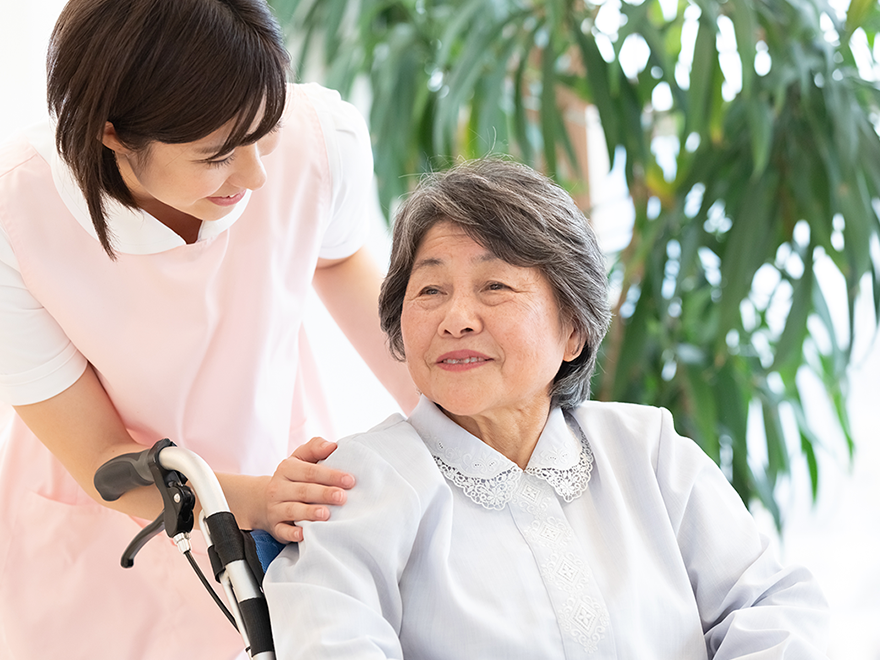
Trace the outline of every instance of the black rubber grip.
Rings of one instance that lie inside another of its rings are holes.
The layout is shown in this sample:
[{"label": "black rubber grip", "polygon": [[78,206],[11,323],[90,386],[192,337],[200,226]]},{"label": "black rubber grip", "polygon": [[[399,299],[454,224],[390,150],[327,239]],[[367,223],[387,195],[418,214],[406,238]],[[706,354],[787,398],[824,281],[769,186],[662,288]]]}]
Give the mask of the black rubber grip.
[{"label": "black rubber grip", "polygon": [[150,448],[141,452],[125,454],[115,457],[104,464],[97,470],[94,480],[94,485],[104,500],[113,502],[127,492],[135,488],[154,484],[154,479],[150,467]]},{"label": "black rubber grip", "polygon": [[219,511],[206,518],[212,544],[217,556],[217,563],[215,567],[215,577],[232,562],[246,559],[245,549],[242,534],[232,513],[227,511]]},{"label": "black rubber grip", "polygon": [[274,651],[274,645],[269,612],[265,598],[261,596],[256,598],[239,602],[239,607],[250,644],[250,651],[252,656]]}]

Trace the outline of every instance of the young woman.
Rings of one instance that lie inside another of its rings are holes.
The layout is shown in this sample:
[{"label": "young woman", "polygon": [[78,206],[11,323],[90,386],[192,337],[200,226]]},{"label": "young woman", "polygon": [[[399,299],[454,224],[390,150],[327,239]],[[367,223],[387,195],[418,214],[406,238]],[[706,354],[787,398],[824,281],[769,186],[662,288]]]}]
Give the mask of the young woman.
[{"label": "young woman", "polygon": [[128,494],[106,509],[91,483],[96,469],[112,456],[145,448],[164,436],[202,455],[216,471],[241,526],[268,530],[282,541],[302,538],[293,521],[327,518],[328,504],[343,502],[352,477],[314,464],[333,450],[334,444],[307,437],[321,426],[315,370],[301,331],[305,298],[312,283],[339,325],[406,411],[415,404],[415,392],[405,370],[387,358],[376,312],[380,275],[362,248],[366,231],[363,211],[372,173],[370,146],[363,120],[333,92],[314,85],[287,86],[288,59],[279,29],[263,0],[70,0],[55,27],[48,56],[48,95],[55,126],[38,126],[0,151],[0,399],[13,405],[17,413],[0,438],[0,658],[81,658],[231,658],[242,652],[240,639],[212,604],[170,543],[151,542],[140,554],[133,572],[118,568],[119,552],[160,507],[157,494],[148,487]]}]

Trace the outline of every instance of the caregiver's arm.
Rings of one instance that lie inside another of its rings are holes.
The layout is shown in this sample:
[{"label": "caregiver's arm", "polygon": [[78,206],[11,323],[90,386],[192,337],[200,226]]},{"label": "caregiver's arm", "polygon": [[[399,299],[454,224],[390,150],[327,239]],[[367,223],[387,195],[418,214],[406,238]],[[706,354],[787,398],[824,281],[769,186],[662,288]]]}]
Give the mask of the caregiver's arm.
[{"label": "caregiver's arm", "polygon": [[316,270],[313,285],[329,313],[374,374],[407,414],[413,409],[418,401],[418,394],[404,364],[393,359],[387,349],[385,337],[380,328],[378,313],[378,300],[381,283],[381,273],[365,247],[348,257],[334,260],[320,259]]},{"label": "caregiver's arm", "polygon": [[[71,474],[84,491],[99,503],[133,516],[150,519],[158,515],[162,506],[158,490],[152,487],[137,488],[111,503],[104,502],[94,487],[94,474],[103,463],[120,454],[142,451],[146,448],[132,439],[91,366],[87,366],[82,375],[72,386],[55,396],[37,403],[15,406],[16,411],[25,423]],[[342,473],[309,463],[325,458],[336,446],[316,439],[297,449],[293,458],[286,461],[289,477],[295,481],[316,483],[292,483],[287,492],[287,501],[271,502],[267,496],[270,476],[217,475],[232,510],[241,527],[266,529],[274,508],[281,508],[285,520],[321,519],[328,503],[339,501],[339,493],[353,482]],[[273,532],[279,538],[294,540],[301,536],[301,530],[286,524],[281,534]]]},{"label": "caregiver's arm", "polygon": [[721,471],[695,443],[674,433],[671,416],[664,410],[657,460],[657,475],[698,606],[710,660],[723,660],[758,657],[769,660],[824,660],[828,620],[827,604],[813,576],[801,566],[781,566],[767,539],[760,534],[754,520]]},{"label": "caregiver's arm", "polygon": [[93,480],[96,470],[106,461],[120,454],[143,451],[145,447],[135,442],[128,433],[91,366],[87,365],[84,372],[76,382],[64,391],[46,400],[31,404],[14,406],[15,410],[27,426],[62,464],[87,494],[97,501],[111,508],[142,518],[152,518],[158,515],[162,505],[159,493],[155,488],[138,488],[124,495],[113,503],[104,502],[94,487]]}]

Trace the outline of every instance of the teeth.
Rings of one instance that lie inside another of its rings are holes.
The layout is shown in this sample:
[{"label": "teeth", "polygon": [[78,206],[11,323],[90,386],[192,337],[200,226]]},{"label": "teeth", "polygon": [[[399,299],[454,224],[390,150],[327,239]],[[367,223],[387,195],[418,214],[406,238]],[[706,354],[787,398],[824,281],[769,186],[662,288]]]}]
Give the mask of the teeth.
[{"label": "teeth", "polygon": [[445,363],[450,364],[466,364],[481,361],[481,359],[476,357],[470,357],[472,358],[460,359],[462,360],[456,359],[450,359],[444,360]]}]

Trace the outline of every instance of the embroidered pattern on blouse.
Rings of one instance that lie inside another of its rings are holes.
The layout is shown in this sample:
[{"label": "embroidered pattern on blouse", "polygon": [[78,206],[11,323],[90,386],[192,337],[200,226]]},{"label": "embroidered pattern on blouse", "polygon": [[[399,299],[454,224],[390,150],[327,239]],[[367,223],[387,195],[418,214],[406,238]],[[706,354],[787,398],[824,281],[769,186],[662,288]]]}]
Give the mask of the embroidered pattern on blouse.
[{"label": "embroidered pattern on blouse", "polygon": [[590,654],[596,650],[599,642],[604,636],[609,620],[607,612],[602,605],[591,598],[572,596],[567,602],[561,614],[560,624],[563,631],[570,633]]},{"label": "embroidered pattern on blouse", "polygon": [[523,530],[523,535],[530,541],[543,547],[555,548],[559,548],[563,546],[572,538],[573,534],[570,527],[566,521],[551,516],[545,519],[535,519],[530,526]]},{"label": "embroidered pattern on blouse", "polygon": [[[569,426],[575,428],[580,437],[581,450],[576,465],[566,469],[551,467],[529,467],[524,471],[515,465],[495,475],[498,464],[497,452],[487,446],[485,456],[464,455],[458,451],[454,451],[441,442],[436,443],[437,454],[432,451],[434,460],[444,477],[460,488],[468,498],[477,504],[491,510],[502,510],[512,498],[524,472],[546,481],[566,502],[570,502],[582,494],[587,487],[591,476],[594,460],[591,448],[583,432],[572,416],[565,415]],[[467,475],[450,463],[460,464],[466,463],[471,470],[486,476]],[[522,496],[528,501],[529,493],[524,485]]]},{"label": "embroidered pattern on blouse", "polygon": [[476,448],[471,447],[469,451],[464,451],[459,447],[447,445],[444,441],[434,439],[434,446],[431,450],[435,458],[440,458],[447,466],[458,465],[468,465],[468,476],[490,480],[497,475],[499,468],[504,465],[508,465],[512,468],[517,466],[492,448],[480,442]]},{"label": "embroidered pattern on blouse", "polygon": [[518,483],[522,475],[522,471],[517,467],[510,468],[490,478],[473,477],[465,475],[438,457],[433,455],[434,460],[444,477],[460,488],[468,498],[477,504],[489,510],[500,510],[504,508],[512,497]]},{"label": "embroidered pattern on blouse", "polygon": [[550,467],[533,468],[529,467],[524,471],[544,480],[551,485],[554,489],[566,502],[570,502],[582,494],[586,488],[590,479],[593,465],[593,456],[591,450],[584,437],[581,441],[582,447],[577,464],[567,469],[562,469]]},{"label": "embroidered pattern on blouse", "polygon": [[533,515],[539,512],[545,512],[549,506],[553,496],[552,491],[543,486],[540,482],[536,483],[534,479],[521,479],[518,490],[514,494],[513,501],[522,509]]},{"label": "embroidered pattern on blouse", "polygon": [[586,592],[592,577],[584,562],[570,552],[555,552],[550,554],[548,561],[541,564],[540,569],[545,579],[570,595],[559,613],[560,629],[571,635],[590,653],[595,651],[609,624],[608,612],[603,604],[590,597]]}]

